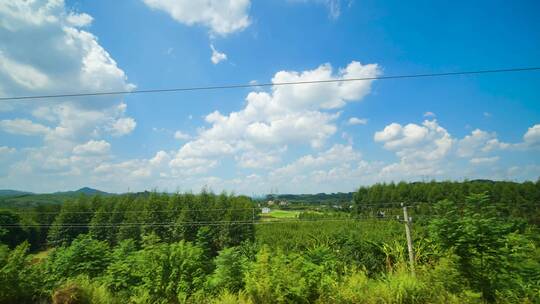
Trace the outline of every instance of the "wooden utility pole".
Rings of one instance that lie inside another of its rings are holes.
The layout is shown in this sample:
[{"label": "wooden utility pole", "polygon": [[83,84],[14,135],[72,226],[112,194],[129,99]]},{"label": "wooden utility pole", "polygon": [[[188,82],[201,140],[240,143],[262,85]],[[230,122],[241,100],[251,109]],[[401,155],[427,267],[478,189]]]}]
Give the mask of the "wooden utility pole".
[{"label": "wooden utility pole", "polygon": [[412,240],[410,223],[411,221],[408,215],[407,208],[407,206],[406,206],[402,203],[403,208],[404,220],[406,236],[408,249],[410,267],[412,275],[415,276],[414,257],[414,253]]}]

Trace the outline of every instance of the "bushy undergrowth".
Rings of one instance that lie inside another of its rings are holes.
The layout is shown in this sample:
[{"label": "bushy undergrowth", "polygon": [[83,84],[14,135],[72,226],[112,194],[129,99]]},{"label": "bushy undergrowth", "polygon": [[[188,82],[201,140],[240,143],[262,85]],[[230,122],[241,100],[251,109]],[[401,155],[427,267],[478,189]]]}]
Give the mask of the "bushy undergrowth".
[{"label": "bushy undergrowth", "polygon": [[[289,252],[264,246],[260,248],[253,259],[245,255],[241,247],[234,247],[222,250],[210,265],[201,247],[194,244],[182,241],[170,244],[160,242],[143,244],[141,248],[135,248],[132,241],[124,241],[107,256],[102,257],[101,262],[80,259],[87,251],[94,252],[93,241],[86,235],[75,240],[71,246],[54,251],[43,261],[37,264],[25,253],[27,249],[24,244],[3,255],[1,273],[1,303],[33,303],[38,301],[57,303],[386,303],[479,303],[483,302],[482,291],[475,288],[465,280],[459,266],[459,257],[453,253],[418,267],[414,276],[403,259],[394,261],[390,271],[384,271],[370,276],[364,268],[350,265],[338,259],[331,248],[322,246],[301,253]],[[512,289],[497,290],[495,301],[502,303],[535,303],[540,299],[536,293],[537,283],[529,281],[524,290]],[[62,260],[62,267],[55,270],[58,260]]]}]

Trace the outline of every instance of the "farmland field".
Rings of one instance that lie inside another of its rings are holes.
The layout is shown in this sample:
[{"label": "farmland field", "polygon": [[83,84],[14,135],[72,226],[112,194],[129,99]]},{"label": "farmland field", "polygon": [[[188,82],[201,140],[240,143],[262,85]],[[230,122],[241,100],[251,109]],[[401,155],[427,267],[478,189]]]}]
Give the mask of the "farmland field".
[{"label": "farmland field", "polygon": [[292,219],[297,218],[300,213],[300,211],[285,210],[274,209],[269,212],[270,213],[264,214],[262,214],[261,217],[264,220],[285,219]]}]

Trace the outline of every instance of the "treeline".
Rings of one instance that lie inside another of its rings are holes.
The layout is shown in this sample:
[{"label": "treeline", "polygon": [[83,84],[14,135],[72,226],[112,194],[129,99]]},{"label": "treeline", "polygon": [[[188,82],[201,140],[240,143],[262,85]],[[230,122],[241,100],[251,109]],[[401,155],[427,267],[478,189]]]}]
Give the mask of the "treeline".
[{"label": "treeline", "polygon": [[223,248],[236,245],[247,239],[252,239],[254,234],[252,221],[256,220],[255,206],[249,197],[241,196],[234,196],[226,194],[216,195],[205,191],[200,194],[167,194],[151,193],[147,195],[127,195],[107,197],[95,196],[91,197],[83,195],[60,206],[44,205],[29,209],[8,209],[0,211],[0,242],[13,247],[25,240],[29,242],[31,251],[57,246],[68,245],[79,235],[88,234],[97,240],[102,240],[113,246],[129,238],[139,245],[144,235],[154,234],[165,242],[175,242],[181,240],[206,242],[213,253]]},{"label": "treeline", "polygon": [[540,224],[540,179],[534,183],[529,181],[521,183],[502,181],[478,180],[459,182],[446,181],[442,182],[433,181],[429,182],[399,183],[384,183],[360,187],[354,195],[354,210],[359,213],[371,208],[378,208],[398,207],[402,202],[409,206],[419,206],[416,210],[420,213],[431,213],[434,204],[443,200],[448,200],[460,204],[464,203],[469,195],[474,194],[485,193],[489,198],[489,203],[498,207],[502,216],[512,216],[526,219],[531,223]]}]

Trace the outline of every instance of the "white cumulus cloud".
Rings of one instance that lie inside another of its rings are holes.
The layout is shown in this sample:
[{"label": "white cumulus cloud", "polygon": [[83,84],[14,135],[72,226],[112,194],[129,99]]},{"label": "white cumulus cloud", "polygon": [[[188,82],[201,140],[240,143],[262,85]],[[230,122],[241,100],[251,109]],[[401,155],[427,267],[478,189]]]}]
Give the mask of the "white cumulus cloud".
[{"label": "white cumulus cloud", "polygon": [[153,165],[160,165],[170,160],[170,157],[168,153],[164,151],[158,151],[154,157],[148,162]]},{"label": "white cumulus cloud", "polygon": [[[392,123],[374,134],[374,140],[383,144],[385,149],[394,151],[400,161],[383,166],[379,178],[403,179],[407,177],[418,178],[422,176],[454,178],[466,176],[486,176],[486,178],[499,178],[504,179],[509,177],[509,171],[495,165],[501,158],[492,154],[499,151],[517,152],[535,149],[538,145],[540,125],[532,125],[523,136],[523,141],[515,143],[509,143],[498,140],[496,133],[477,129],[460,139],[454,138],[434,120],[425,120],[421,126],[413,123],[403,126],[398,123]],[[471,166],[457,170],[455,160],[461,158],[468,158]],[[531,172],[529,169],[526,173],[513,175],[515,176],[530,176]],[[484,167],[482,172],[477,170]],[[480,166],[489,164],[493,166]]]},{"label": "white cumulus cloud", "polygon": [[107,142],[103,140],[95,141],[97,140],[91,140],[83,144],[75,146],[73,150],[74,155],[75,154],[105,154],[109,152],[110,148],[110,144]]},{"label": "white cumulus cloud", "polygon": [[510,145],[506,143],[500,143],[495,133],[491,133],[478,129],[474,129],[470,135],[466,135],[463,139],[459,140],[458,145],[457,154],[461,157],[470,157],[478,154],[492,151],[498,149],[503,149],[509,147]]},{"label": "white cumulus cloud", "polygon": [[126,135],[130,133],[134,130],[136,126],[136,122],[133,118],[129,117],[126,117],[118,119],[112,123],[111,128],[111,132],[113,136],[121,136]]},{"label": "white cumulus cloud", "polygon": [[27,119],[14,119],[12,120],[4,120],[0,121],[0,129],[8,133],[19,135],[25,135],[29,136],[36,135],[44,135],[50,132],[50,128]]},{"label": "white cumulus cloud", "polygon": [[[198,136],[180,148],[171,162],[172,165],[200,164],[193,160],[198,159],[202,165],[204,159],[219,157],[237,155],[236,159],[243,167],[256,167],[255,162],[259,159],[263,167],[278,161],[279,151],[288,145],[309,145],[313,147],[321,147],[329,137],[337,131],[336,121],[340,113],[335,111],[350,102],[359,101],[370,92],[372,81],[342,82],[318,84],[309,84],[294,86],[273,86],[270,92],[260,91],[250,92],[246,98],[246,106],[239,111],[224,115],[216,110],[205,117],[205,121],[211,125],[207,128],[202,128]],[[301,72],[291,71],[281,71],[276,73],[272,79],[273,83],[316,80],[335,80],[347,78],[372,77],[381,74],[377,64],[363,64],[353,61],[346,67],[335,72],[329,64],[324,64],[314,69]]]},{"label": "white cumulus cloud", "polygon": [[[131,90],[135,86],[127,81],[127,76],[110,55],[98,42],[98,38],[87,30],[93,19],[90,15],[71,11],[59,0],[30,0],[0,1],[0,81],[2,94],[11,96]],[[60,99],[55,102],[29,104],[19,107],[15,106],[8,110],[18,110],[19,118],[1,121],[1,129],[6,132],[24,135],[43,135],[43,145],[20,150],[20,159],[12,164],[9,177],[11,181],[37,182],[53,173],[65,176],[79,176],[92,170],[103,157],[87,156],[82,152],[88,143],[94,141],[94,145],[105,147],[98,138],[108,134],[119,135],[130,133],[135,126],[135,121],[125,115],[126,106],[117,95]],[[47,121],[47,126],[31,120],[26,116],[33,116],[36,120]]]},{"label": "white cumulus cloud", "polygon": [[524,143],[527,147],[540,147],[540,124],[535,124],[534,126],[530,127],[524,135],[523,137]]},{"label": "white cumulus cloud", "polygon": [[397,123],[392,123],[374,134],[374,141],[383,143],[385,149],[395,152],[397,157],[399,157],[399,162],[388,165],[382,169],[382,173],[392,175],[392,174],[406,176],[412,174],[439,174],[439,164],[451,151],[454,144],[454,140],[450,135],[445,128],[441,127],[436,120],[426,120],[420,125],[411,123],[404,126]]},{"label": "white cumulus cloud", "polygon": [[349,145],[336,144],[326,150],[313,154],[308,154],[300,157],[286,165],[272,170],[266,178],[262,178],[266,185],[271,185],[285,192],[309,192],[313,193],[326,192],[332,192],[355,188],[362,183],[372,183],[376,181],[375,177],[378,169],[377,164],[371,164],[364,160],[362,160],[361,153]]},{"label": "white cumulus cloud", "polygon": [[212,33],[224,36],[228,34],[242,30],[249,26],[250,22],[249,16],[250,0],[207,0],[203,1],[183,0],[143,0],[146,5],[153,9],[160,10],[166,12],[176,21],[187,25],[202,25],[208,27]]}]

